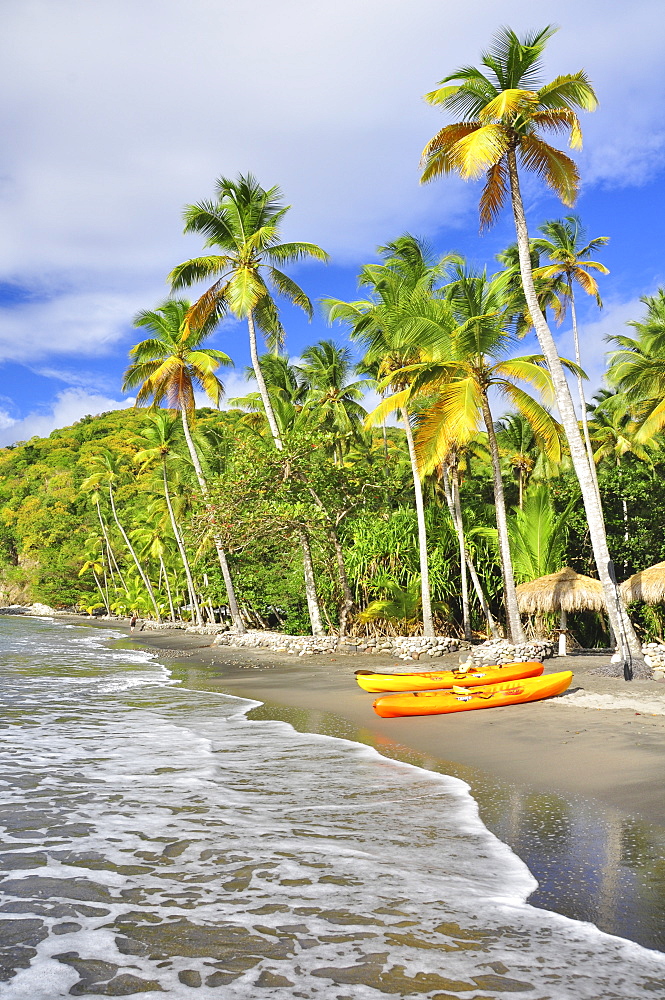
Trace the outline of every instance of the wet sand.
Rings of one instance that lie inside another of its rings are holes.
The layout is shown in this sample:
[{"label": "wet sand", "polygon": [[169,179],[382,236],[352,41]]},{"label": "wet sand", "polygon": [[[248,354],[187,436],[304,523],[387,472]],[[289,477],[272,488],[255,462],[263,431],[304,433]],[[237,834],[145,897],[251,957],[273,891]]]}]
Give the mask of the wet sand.
[{"label": "wet sand", "polygon": [[[130,637],[137,646],[168,651],[167,661],[177,654],[188,664],[185,674],[191,683],[282,707],[336,715],[353,729],[371,733],[379,744],[409,748],[422,756],[457,765],[452,772],[469,779],[468,768],[535,791],[592,797],[607,805],[665,827],[665,716],[650,712],[650,699],[665,700],[665,684],[653,681],[632,681],[596,676],[590,671],[608,662],[607,655],[583,655],[552,658],[545,663],[546,673],[571,670],[575,676],[567,693],[562,698],[486,711],[469,712],[456,715],[381,720],[372,709],[373,696],[360,690],[353,675],[356,669],[388,670],[405,665],[393,657],[363,654],[301,657],[261,650],[239,649],[210,645],[210,638],[181,631],[143,631]],[[569,706],[565,699],[577,692],[634,700],[637,704],[617,709]],[[431,669],[447,669],[458,664],[458,653],[431,662]],[[413,669],[428,669],[430,662],[414,664]]]},{"label": "wet sand", "polygon": [[[665,716],[649,709],[665,710],[665,683],[597,677],[590,672],[607,662],[607,655],[580,655],[546,661],[546,673],[573,670],[574,680],[564,696],[542,702],[453,715],[402,719],[380,719],[371,708],[374,697],[357,687],[354,670],[405,668],[396,658],[362,654],[305,657],[212,645],[212,637],[175,630],[143,630],[118,642],[155,652],[184,686],[229,694],[263,703],[249,713],[249,719],[279,719],[299,730],[365,743],[387,756],[466,781],[485,825],[524,860],[540,885],[528,902],[580,920],[589,920],[604,930],[665,952],[665,782]],[[600,699],[600,705],[631,699],[620,709],[573,706],[564,699]],[[129,633],[129,622],[77,620]],[[458,653],[435,660],[436,669],[457,665]],[[413,667],[424,669],[435,664],[428,660]]]}]

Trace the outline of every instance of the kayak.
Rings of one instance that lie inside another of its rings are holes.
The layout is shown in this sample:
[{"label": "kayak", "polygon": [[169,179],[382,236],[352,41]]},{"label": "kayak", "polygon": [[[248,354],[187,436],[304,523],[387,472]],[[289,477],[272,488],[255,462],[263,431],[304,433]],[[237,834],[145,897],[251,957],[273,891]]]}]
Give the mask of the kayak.
[{"label": "kayak", "polygon": [[457,685],[450,691],[433,691],[387,694],[374,701],[373,708],[383,718],[443,714],[530,702],[554,696],[566,690],[570,684],[573,676],[571,671],[562,672],[473,688],[465,688]]},{"label": "kayak", "polygon": [[541,662],[532,661],[519,663],[510,663],[502,665],[472,666],[466,669],[458,668],[453,670],[399,673],[384,673],[365,670],[355,670],[356,682],[364,690],[372,693],[394,691],[422,691],[451,688],[455,685],[462,686],[475,686],[536,676],[543,673],[544,667]]}]

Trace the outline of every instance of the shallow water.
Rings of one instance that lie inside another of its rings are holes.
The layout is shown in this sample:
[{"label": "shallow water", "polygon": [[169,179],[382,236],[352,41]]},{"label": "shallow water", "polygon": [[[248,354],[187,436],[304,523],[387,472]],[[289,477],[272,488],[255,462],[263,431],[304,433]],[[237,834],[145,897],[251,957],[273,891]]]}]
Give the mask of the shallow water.
[{"label": "shallow water", "polygon": [[278,721],[247,721],[252,702],[181,687],[151,655],[104,645],[112,632],[14,618],[0,620],[0,665],[4,711],[0,733],[0,819],[3,829],[3,877],[0,910],[0,999],[114,995],[194,997],[292,997],[350,1000],[388,996],[480,1000],[523,992],[536,1000],[665,997],[665,955],[525,903],[536,882],[522,861],[483,826],[465,783],[383,757],[359,743],[299,732]]}]

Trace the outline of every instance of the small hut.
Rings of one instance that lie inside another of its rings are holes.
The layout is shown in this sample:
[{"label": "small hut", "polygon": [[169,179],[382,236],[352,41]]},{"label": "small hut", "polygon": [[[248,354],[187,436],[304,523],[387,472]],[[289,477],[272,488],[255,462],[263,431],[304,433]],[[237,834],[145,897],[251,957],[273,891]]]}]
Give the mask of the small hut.
[{"label": "small hut", "polygon": [[559,571],[519,585],[516,589],[518,606],[521,613],[539,614],[559,612],[560,616],[559,641],[559,655],[566,655],[567,613],[585,610],[604,611],[606,607],[603,588],[600,581],[578,573],[570,568],[564,568]]},{"label": "small hut", "polygon": [[620,586],[622,597],[627,604],[636,601],[641,601],[649,605],[665,604],[665,562],[660,562],[646,569],[634,574]]}]

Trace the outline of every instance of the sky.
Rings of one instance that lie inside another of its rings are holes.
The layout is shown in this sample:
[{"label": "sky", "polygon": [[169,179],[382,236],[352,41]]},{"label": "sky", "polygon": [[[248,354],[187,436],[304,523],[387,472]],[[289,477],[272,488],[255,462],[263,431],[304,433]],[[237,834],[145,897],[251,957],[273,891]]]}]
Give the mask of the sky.
[{"label": "sky", "polygon": [[[583,181],[576,209],[591,236],[611,237],[600,258],[612,272],[602,280],[603,311],[590,299],[579,304],[583,358],[591,393],[601,385],[607,336],[628,331],[625,323],[644,314],[639,300],[665,283],[663,185],[665,162],[665,21],[660,0],[610,5],[604,0],[503,0],[469,0],[462,5],[440,0],[268,0],[49,0],[3,0],[0,15],[0,130],[0,446],[47,434],[84,416],[134,404],[121,387],[130,347],[143,337],[131,324],[136,311],[157,306],[169,294],[165,278],[173,266],[201,252],[200,238],[182,233],[182,207],[213,196],[216,177],[252,172],[266,188],[278,183],[291,209],[284,221],[284,238],[316,242],[331,254],[330,264],[306,263],[289,271],[316,304],[322,297],[356,298],[357,271],[376,256],[376,248],[407,231],[428,241],[440,253],[455,250],[492,270],[496,253],[515,239],[508,210],[489,234],[479,236],[477,210],[480,185],[449,178],[419,185],[419,157],[424,144],[449,120],[422,99],[453,68],[476,63],[502,23],[521,33],[556,21],[560,29],[545,50],[546,79],[585,68],[600,98],[600,110],[583,117],[584,149],[576,155]],[[225,319],[209,342],[236,362],[223,376],[229,398],[242,393],[249,356],[244,323]],[[282,310],[290,356],[321,339],[345,340],[343,328],[327,326],[318,308],[311,324],[295,309]],[[569,212],[536,181],[524,180],[529,229]],[[556,333],[561,354],[572,356],[572,335],[566,322]]]}]

